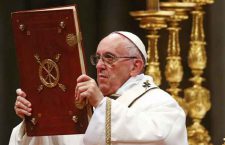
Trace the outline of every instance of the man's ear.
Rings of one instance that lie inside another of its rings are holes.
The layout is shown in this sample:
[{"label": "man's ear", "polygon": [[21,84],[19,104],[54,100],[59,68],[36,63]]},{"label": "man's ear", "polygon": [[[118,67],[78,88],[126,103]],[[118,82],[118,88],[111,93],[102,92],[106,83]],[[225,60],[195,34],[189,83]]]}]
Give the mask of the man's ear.
[{"label": "man's ear", "polygon": [[132,77],[137,75],[141,73],[144,67],[144,62],[140,59],[134,59],[134,65],[130,73],[131,78]]}]

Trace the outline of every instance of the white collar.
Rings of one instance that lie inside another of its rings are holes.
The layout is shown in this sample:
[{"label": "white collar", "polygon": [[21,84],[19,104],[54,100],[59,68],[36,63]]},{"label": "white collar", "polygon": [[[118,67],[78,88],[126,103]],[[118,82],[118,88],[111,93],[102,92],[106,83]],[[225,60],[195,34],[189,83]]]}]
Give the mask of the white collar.
[{"label": "white collar", "polygon": [[135,86],[139,84],[142,84],[144,81],[149,80],[150,84],[154,84],[155,85],[153,81],[153,78],[151,76],[143,75],[145,74],[140,74],[134,77],[130,77],[116,92],[116,94],[121,95],[123,95],[124,92]]}]

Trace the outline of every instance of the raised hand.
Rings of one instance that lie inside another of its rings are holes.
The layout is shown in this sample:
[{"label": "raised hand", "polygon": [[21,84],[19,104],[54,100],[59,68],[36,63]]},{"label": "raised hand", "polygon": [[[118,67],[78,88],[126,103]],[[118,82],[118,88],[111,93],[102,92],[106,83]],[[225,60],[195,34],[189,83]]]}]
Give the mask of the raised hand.
[{"label": "raised hand", "polygon": [[14,108],[15,111],[18,116],[23,119],[25,115],[27,116],[31,116],[31,112],[32,108],[31,109],[31,104],[26,98],[26,93],[21,90],[22,89],[17,89],[16,91],[17,97]]},{"label": "raised hand", "polygon": [[75,89],[75,99],[80,102],[80,101],[84,101],[86,99],[88,100],[89,104],[93,106],[94,107],[98,107],[96,106],[100,103],[104,96],[103,95],[96,83],[95,80],[88,76],[83,74],[84,75],[79,76],[77,80],[77,85]]}]

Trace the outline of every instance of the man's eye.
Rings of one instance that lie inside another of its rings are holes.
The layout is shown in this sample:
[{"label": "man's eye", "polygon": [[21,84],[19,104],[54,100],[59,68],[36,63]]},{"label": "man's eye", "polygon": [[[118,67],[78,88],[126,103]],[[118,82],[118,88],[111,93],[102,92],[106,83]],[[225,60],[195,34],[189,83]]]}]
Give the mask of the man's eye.
[{"label": "man's eye", "polygon": [[96,55],[95,57],[96,59],[100,59],[100,55]]},{"label": "man's eye", "polygon": [[114,59],[116,57],[110,54],[107,54],[103,56],[108,59]]}]

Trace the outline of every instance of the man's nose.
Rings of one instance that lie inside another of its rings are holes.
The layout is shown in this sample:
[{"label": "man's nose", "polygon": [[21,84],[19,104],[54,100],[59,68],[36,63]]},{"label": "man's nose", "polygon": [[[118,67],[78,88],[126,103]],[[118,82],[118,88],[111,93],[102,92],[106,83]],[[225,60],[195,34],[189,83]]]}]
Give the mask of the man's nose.
[{"label": "man's nose", "polygon": [[102,58],[100,58],[96,65],[97,70],[98,69],[101,68],[105,68],[105,64]]}]

